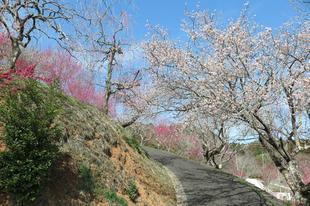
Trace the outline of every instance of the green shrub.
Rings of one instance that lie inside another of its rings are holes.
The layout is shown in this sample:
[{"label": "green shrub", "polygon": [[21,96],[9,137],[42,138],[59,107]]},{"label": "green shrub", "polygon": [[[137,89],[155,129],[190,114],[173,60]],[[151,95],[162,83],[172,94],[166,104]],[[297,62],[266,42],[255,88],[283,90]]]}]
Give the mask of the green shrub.
[{"label": "green shrub", "polygon": [[124,132],[126,135],[125,140],[128,145],[140,154],[143,154],[144,153],[141,147],[139,142],[138,142],[137,138],[133,132],[129,129],[125,129]]},{"label": "green shrub", "polygon": [[117,196],[117,194],[113,191],[108,190],[104,192],[104,198],[108,201],[109,205],[110,206],[127,206],[127,201],[122,198]]},{"label": "green shrub", "polygon": [[79,168],[79,176],[80,180],[79,185],[79,189],[92,194],[93,193],[94,193],[96,187],[95,186],[95,182],[90,169],[85,165],[83,164],[81,164]]},{"label": "green shrub", "polygon": [[132,137],[127,137],[126,139],[126,143],[135,150],[139,153],[141,154],[142,152],[139,142],[134,138]]},{"label": "green shrub", "polygon": [[17,83],[14,88],[10,87],[1,90],[3,97],[0,102],[0,120],[4,125],[4,132],[1,137],[6,146],[6,150],[0,154],[0,190],[11,193],[16,205],[28,205],[34,202],[38,196],[48,177],[48,172],[56,157],[58,150],[54,143],[60,136],[59,130],[53,126],[53,121],[59,110],[54,103],[54,95],[56,91],[52,88],[43,88],[39,83],[32,80],[28,80]]},{"label": "green shrub", "polygon": [[135,201],[138,196],[139,195],[138,190],[134,181],[133,180],[129,181],[129,182],[126,188],[126,192],[129,198],[134,202],[135,202]]}]

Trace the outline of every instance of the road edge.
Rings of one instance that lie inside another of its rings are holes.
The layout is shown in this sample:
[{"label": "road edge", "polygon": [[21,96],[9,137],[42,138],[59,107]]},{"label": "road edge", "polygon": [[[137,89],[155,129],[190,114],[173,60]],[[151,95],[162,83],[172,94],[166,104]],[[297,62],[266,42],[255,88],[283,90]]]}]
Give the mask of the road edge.
[{"label": "road edge", "polygon": [[166,166],[162,165],[164,169],[165,169],[171,180],[176,193],[177,205],[178,206],[187,206],[187,200],[186,195],[184,191],[184,189],[181,183],[174,173],[168,168]]}]

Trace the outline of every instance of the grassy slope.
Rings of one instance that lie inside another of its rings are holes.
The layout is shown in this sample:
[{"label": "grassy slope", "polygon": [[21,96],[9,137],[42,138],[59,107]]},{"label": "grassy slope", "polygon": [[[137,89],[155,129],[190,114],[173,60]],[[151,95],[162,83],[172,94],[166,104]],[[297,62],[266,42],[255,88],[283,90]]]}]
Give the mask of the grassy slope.
[{"label": "grassy slope", "polygon": [[[50,179],[43,192],[42,196],[38,202],[39,205],[108,205],[107,203],[109,198],[105,195],[108,191],[114,191],[120,197],[127,200],[128,205],[175,205],[175,198],[174,191],[167,174],[163,168],[150,160],[144,155],[139,153],[124,141],[131,137],[125,130],[105,116],[96,108],[81,103],[71,98],[59,94],[57,98],[59,104],[63,109],[61,113],[55,122],[61,129],[64,137],[59,146],[61,154],[51,171]],[[129,199],[126,190],[130,181],[137,186],[139,196],[134,202]],[[85,178],[82,173],[81,168],[89,168],[90,176]],[[0,195],[1,200],[0,205],[5,205],[4,197]]]}]

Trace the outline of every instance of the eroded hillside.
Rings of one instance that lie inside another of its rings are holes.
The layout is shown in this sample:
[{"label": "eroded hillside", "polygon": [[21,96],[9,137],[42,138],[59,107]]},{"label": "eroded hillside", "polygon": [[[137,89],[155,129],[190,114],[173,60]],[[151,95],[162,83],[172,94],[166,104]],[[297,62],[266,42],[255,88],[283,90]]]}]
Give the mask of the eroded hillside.
[{"label": "eroded hillside", "polygon": [[[70,98],[59,94],[58,103],[63,108],[55,123],[62,131],[63,137],[59,145],[60,155],[50,172],[50,178],[47,185],[44,189],[42,195],[36,203],[38,205],[125,205],[125,199],[128,205],[175,205],[175,198],[174,191],[167,174],[163,168],[150,160],[134,142],[130,141],[132,137],[130,132],[126,131],[101,113],[98,109],[88,105],[82,104]],[[7,194],[2,193],[0,196],[0,205],[11,205]],[[1,150],[4,150],[5,144],[0,144]],[[131,147],[125,142],[131,142]]]}]

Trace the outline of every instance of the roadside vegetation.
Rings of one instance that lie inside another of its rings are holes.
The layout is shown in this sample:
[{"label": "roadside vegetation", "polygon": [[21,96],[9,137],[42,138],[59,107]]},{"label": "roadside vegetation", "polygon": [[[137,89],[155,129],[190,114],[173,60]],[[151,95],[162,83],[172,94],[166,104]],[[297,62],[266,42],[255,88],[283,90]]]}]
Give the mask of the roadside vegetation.
[{"label": "roadside vegetation", "polygon": [[54,93],[57,92],[54,87],[46,88],[33,80],[23,80],[15,81],[11,80],[5,88],[1,88],[1,94],[5,97],[1,98],[0,111],[0,121],[4,123],[4,133],[0,136],[6,146],[6,150],[0,153],[0,190],[14,194],[13,197],[14,204],[19,205],[27,205],[34,202],[40,194],[42,188],[46,184],[50,168],[52,167],[58,154],[58,150],[56,143],[61,137],[59,129],[53,125],[54,119],[60,110],[56,105],[54,101]]},{"label": "roadside vegetation", "polygon": [[[149,160],[141,145],[147,145],[176,153],[181,156],[196,160],[215,168],[225,170],[239,177],[263,180],[265,185],[273,191],[282,191],[283,185],[292,197],[292,202],[297,205],[309,204],[310,194],[309,122],[310,118],[309,45],[310,26],[306,11],[300,10],[300,15],[276,30],[260,25],[251,18],[248,3],[241,9],[239,17],[226,22],[221,27],[214,14],[201,10],[186,12],[181,28],[187,39],[183,42],[170,37],[169,32],[159,26],[148,25],[148,37],[137,44],[130,41],[128,34],[129,25],[126,9],[131,6],[130,1],[103,1],[93,0],[68,4],[59,0],[11,1],[0,1],[0,197],[4,196],[16,205],[43,204],[52,199],[58,204],[87,204],[108,201],[110,205],[143,204],[174,204],[173,190],[165,172],[157,165]],[[138,52],[142,66],[131,66],[128,57],[130,52]],[[45,49],[47,45],[39,45],[43,40],[52,47]],[[59,189],[63,181],[68,185],[65,189]],[[163,117],[169,117],[167,121],[157,121]],[[301,2],[293,1],[299,6]]]}]

